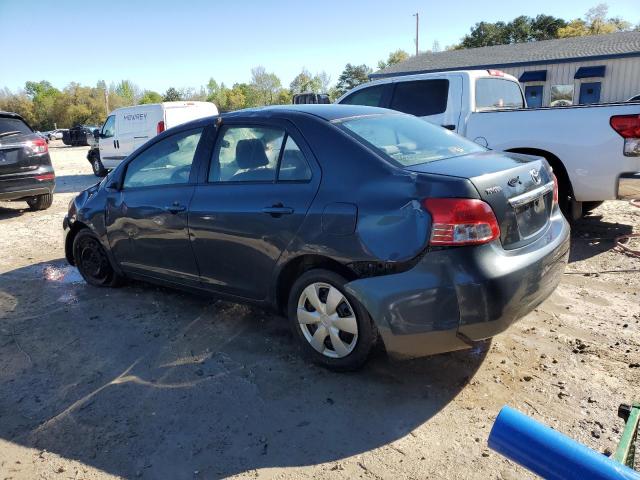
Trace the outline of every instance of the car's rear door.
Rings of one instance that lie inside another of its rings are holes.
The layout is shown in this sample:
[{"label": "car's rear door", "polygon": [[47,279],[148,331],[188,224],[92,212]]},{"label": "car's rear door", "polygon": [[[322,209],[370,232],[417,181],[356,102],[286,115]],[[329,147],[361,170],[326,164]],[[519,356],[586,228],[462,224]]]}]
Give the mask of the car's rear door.
[{"label": "car's rear door", "polygon": [[194,160],[200,151],[203,128],[199,127],[179,131],[156,142],[140,152],[127,163],[119,190],[111,192],[107,202],[106,213],[107,234],[111,248],[118,262],[125,271],[154,278],[191,285],[199,285],[198,269],[191,247],[187,223],[188,210],[194,191]]},{"label": "car's rear door", "polygon": [[219,130],[205,182],[196,186],[189,213],[189,227],[203,285],[211,290],[252,299],[262,299],[266,297],[275,264],[298,230],[315,195],[320,181],[320,171],[310,150],[297,130],[285,121],[271,120],[267,123],[241,123],[227,120]]}]

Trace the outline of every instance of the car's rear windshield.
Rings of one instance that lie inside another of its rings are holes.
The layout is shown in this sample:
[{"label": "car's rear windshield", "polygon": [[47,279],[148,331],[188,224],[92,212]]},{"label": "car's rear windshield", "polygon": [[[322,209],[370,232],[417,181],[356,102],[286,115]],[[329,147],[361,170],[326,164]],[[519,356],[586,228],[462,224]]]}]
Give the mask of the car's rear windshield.
[{"label": "car's rear windshield", "polygon": [[21,134],[28,134],[33,132],[22,120],[18,118],[4,117],[0,117],[0,135],[12,132],[17,132]]},{"label": "car's rear windshield", "polygon": [[382,114],[344,119],[333,122],[345,128],[364,143],[373,147],[396,162],[405,167],[468,154],[485,150],[484,148],[450,131],[413,116],[401,114]]}]

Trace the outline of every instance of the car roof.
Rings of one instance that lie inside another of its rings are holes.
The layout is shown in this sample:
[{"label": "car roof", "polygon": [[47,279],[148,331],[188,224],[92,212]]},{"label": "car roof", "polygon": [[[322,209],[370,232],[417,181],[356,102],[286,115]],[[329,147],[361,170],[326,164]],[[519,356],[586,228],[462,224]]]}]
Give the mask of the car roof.
[{"label": "car roof", "polygon": [[280,105],[240,110],[223,114],[222,118],[237,118],[246,116],[254,118],[259,117],[267,118],[277,114],[292,114],[299,113],[311,115],[330,121],[346,118],[369,115],[397,113],[384,108],[354,105],[326,104],[293,104],[291,105]]},{"label": "car roof", "polygon": [[23,119],[22,118],[18,113],[12,112],[4,111],[0,110],[0,116],[1,116],[17,118]]}]

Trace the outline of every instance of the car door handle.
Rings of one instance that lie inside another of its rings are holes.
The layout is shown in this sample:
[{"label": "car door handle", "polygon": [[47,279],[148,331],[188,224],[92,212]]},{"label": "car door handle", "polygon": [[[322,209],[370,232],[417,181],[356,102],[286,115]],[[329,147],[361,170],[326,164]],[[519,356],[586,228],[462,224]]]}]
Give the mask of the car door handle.
[{"label": "car door handle", "polygon": [[283,215],[288,215],[294,213],[294,208],[286,207],[281,204],[277,204],[270,207],[266,207],[262,209],[262,212],[270,215],[277,218]]},{"label": "car door handle", "polygon": [[118,148],[116,146],[116,140],[113,140],[113,144],[114,148]]},{"label": "car door handle", "polygon": [[186,206],[175,203],[173,205],[164,207],[164,210],[173,214],[178,214],[176,213],[182,212],[186,210]]}]

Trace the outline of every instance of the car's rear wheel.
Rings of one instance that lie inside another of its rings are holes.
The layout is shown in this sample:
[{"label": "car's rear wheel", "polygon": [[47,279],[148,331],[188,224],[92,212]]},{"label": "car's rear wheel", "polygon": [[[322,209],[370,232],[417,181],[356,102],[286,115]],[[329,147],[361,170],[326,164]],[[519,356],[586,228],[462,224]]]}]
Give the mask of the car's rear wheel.
[{"label": "car's rear wheel", "polygon": [[114,269],[110,261],[104,248],[96,236],[89,229],[84,229],[77,233],[73,243],[73,252],[74,262],[85,281],[90,284],[95,286],[114,287],[120,285],[123,279]]},{"label": "car's rear wheel", "polygon": [[344,286],[347,282],[342,276],[327,270],[318,269],[305,272],[294,284],[289,295],[288,314],[294,334],[306,356],[315,362],[335,371],[348,371],[360,368],[366,361],[377,337],[376,330],[365,308],[352,296],[345,291]]},{"label": "car's rear wheel", "polygon": [[47,209],[52,205],[53,199],[53,194],[43,194],[27,199],[27,203],[31,210],[37,211],[38,210],[43,210]]}]

